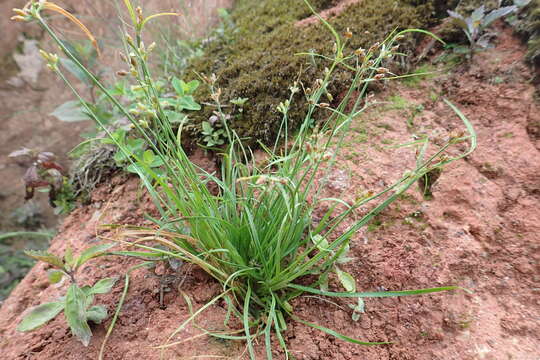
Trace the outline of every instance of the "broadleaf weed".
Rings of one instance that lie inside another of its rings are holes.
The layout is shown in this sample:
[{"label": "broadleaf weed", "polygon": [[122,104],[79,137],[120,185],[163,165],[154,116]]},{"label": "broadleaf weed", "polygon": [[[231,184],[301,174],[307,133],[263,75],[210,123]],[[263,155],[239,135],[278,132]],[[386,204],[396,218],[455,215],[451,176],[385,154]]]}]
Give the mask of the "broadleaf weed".
[{"label": "broadleaf weed", "polygon": [[54,301],[45,303],[33,308],[19,323],[17,330],[22,332],[35,330],[55,318],[62,310],[73,335],[77,337],[86,347],[89,343],[92,333],[87,321],[99,323],[107,317],[107,310],[102,305],[93,305],[94,295],[108,293],[116,283],[116,278],[105,278],[98,281],[92,286],[80,286],[76,281],[76,271],[89,260],[102,255],[115,244],[101,244],[89,248],[82,252],[79,257],[74,258],[69,247],[62,257],[43,251],[25,251],[27,255],[37,260],[45,262],[53,267],[48,273],[48,278],[52,285],[58,283],[64,278],[68,278],[71,283],[67,290],[65,295]]},{"label": "broadleaf weed", "polygon": [[490,47],[490,40],[493,36],[493,33],[485,31],[491,26],[493,22],[510,14],[518,10],[518,6],[514,5],[497,8],[488,13],[485,12],[485,6],[482,5],[473,11],[469,17],[465,17],[458,13],[450,10],[447,11],[449,15],[465,34],[469,43],[469,48],[458,47],[453,51],[466,53],[470,61],[472,61],[475,53],[481,50],[484,50]]}]

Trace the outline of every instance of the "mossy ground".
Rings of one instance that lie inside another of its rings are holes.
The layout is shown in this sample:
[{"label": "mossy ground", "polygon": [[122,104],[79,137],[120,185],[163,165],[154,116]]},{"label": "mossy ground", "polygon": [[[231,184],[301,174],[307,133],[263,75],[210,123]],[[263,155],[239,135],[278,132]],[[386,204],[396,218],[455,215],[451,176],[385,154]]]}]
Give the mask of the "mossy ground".
[{"label": "mossy ground", "polygon": [[527,59],[537,66],[540,66],[540,0],[532,0],[529,4],[518,16],[516,27],[517,31],[527,42],[528,48]]},{"label": "mossy ground", "polygon": [[[231,16],[236,24],[236,31],[227,41],[221,40],[212,41],[206,46],[204,55],[193,62],[184,75],[189,80],[196,77],[195,73],[210,74],[215,73],[218,78],[217,84],[222,90],[222,103],[240,97],[249,99],[241,112],[232,112],[231,125],[243,138],[249,139],[251,143],[259,140],[267,143],[273,141],[281,121],[281,115],[275,107],[289,97],[289,88],[295,80],[300,80],[305,87],[311,87],[314,80],[321,77],[326,63],[314,60],[308,56],[297,56],[301,52],[311,51],[320,54],[331,55],[334,39],[321,23],[299,28],[295,23],[312,15],[309,9],[302,0],[287,2],[279,0],[268,0],[256,2],[245,0],[238,0]],[[355,34],[348,44],[349,52],[361,47],[366,48],[383,39],[395,29],[416,28],[427,28],[437,22],[437,10],[442,6],[440,1],[405,0],[364,0],[350,6],[329,21],[341,35],[348,28]],[[289,111],[290,123],[293,128],[305,119],[306,100],[298,93]],[[344,71],[338,73],[329,89],[336,99],[349,86],[350,74]],[[193,116],[189,130],[196,139],[201,123],[211,116],[214,108],[206,104],[199,113]],[[337,1],[320,0],[311,2],[317,11],[332,7]],[[416,41],[411,36],[400,49],[406,53],[412,53]],[[210,102],[208,90],[201,90],[198,95],[201,102]]]}]

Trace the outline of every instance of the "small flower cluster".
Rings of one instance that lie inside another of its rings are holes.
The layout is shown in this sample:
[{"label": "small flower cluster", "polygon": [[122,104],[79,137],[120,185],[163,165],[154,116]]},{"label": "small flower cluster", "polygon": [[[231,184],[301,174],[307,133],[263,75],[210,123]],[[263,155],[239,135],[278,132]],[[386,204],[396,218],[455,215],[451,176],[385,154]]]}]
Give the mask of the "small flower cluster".
[{"label": "small flower cluster", "polygon": [[28,3],[21,9],[17,8],[13,8],[12,10],[16,15],[9,18],[13,21],[24,22],[28,22],[33,20],[33,11],[38,11],[43,8],[46,2],[45,0],[40,0],[37,2],[32,1]]},{"label": "small flower cluster", "polygon": [[325,150],[325,146],[321,144],[324,140],[325,134],[321,133],[317,133],[317,129],[315,129],[312,137],[312,141],[307,141],[305,144],[305,148],[306,152],[311,160],[317,162],[317,161],[326,162],[330,161],[334,156],[334,155],[331,151]]},{"label": "small flower cluster", "polygon": [[43,59],[47,62],[47,66],[50,70],[54,72],[58,71],[58,64],[59,58],[57,54],[49,53],[45,52],[45,51],[40,49],[39,52]]}]

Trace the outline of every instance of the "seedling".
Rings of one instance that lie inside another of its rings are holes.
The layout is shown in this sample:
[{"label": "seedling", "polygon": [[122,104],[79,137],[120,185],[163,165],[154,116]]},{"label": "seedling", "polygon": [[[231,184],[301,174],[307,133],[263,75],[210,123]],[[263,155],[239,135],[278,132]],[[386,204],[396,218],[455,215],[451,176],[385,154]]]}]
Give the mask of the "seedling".
[{"label": "seedling", "polygon": [[23,332],[35,330],[55,318],[62,310],[73,335],[77,337],[86,347],[89,343],[92,333],[88,322],[101,323],[107,316],[107,309],[101,305],[93,305],[94,295],[108,293],[116,283],[116,278],[105,278],[98,281],[92,286],[80,286],[76,281],[75,275],[77,270],[88,261],[103,254],[115,244],[103,244],[91,247],[81,253],[79,257],[73,257],[72,251],[68,248],[62,257],[43,251],[24,251],[27,255],[37,260],[45,262],[53,267],[48,273],[48,278],[51,284],[56,284],[66,278],[71,284],[66,291],[66,295],[59,298],[55,301],[44,303],[32,309],[22,320],[16,329]]},{"label": "seedling", "polygon": [[223,145],[225,141],[224,136],[225,138],[225,131],[222,129],[215,129],[209,121],[203,121],[202,124],[202,130],[203,140],[208,147],[213,147]]},{"label": "seedling", "polygon": [[464,32],[469,42],[469,47],[456,47],[454,51],[465,53],[471,62],[475,53],[482,50],[488,49],[491,45],[490,40],[496,35],[492,32],[487,32],[486,30],[493,22],[514,12],[519,8],[515,5],[503,7],[493,10],[487,14],[485,12],[485,6],[483,5],[475,9],[469,17],[465,17],[454,11],[448,10],[448,14],[453,18],[455,22]]}]

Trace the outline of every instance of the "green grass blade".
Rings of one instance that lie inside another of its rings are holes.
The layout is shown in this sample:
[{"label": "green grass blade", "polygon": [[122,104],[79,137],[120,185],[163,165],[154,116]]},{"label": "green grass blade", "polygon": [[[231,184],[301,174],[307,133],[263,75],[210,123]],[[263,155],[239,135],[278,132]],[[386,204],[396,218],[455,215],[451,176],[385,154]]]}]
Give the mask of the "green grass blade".
[{"label": "green grass blade", "polygon": [[339,333],[331,329],[312,323],[303,320],[293,315],[292,317],[294,320],[306,325],[322,331],[337,338],[354,344],[370,346],[377,345],[385,345],[393,343],[391,342],[367,342],[358,340]]},{"label": "green grass blade", "polygon": [[248,349],[250,356],[251,360],[256,360],[255,354],[253,346],[252,337],[250,331],[249,316],[249,312],[251,293],[251,287],[248,283],[247,291],[244,298],[243,321],[244,329],[246,336]]},{"label": "green grass blade", "polygon": [[324,291],[310,287],[294,284],[289,284],[288,287],[310,293],[320,295],[334,297],[357,298],[372,298],[395,297],[418,295],[455,290],[460,289],[464,290],[463,288],[456,286],[452,286],[418,289],[412,290],[394,291],[372,292],[336,292]]}]

